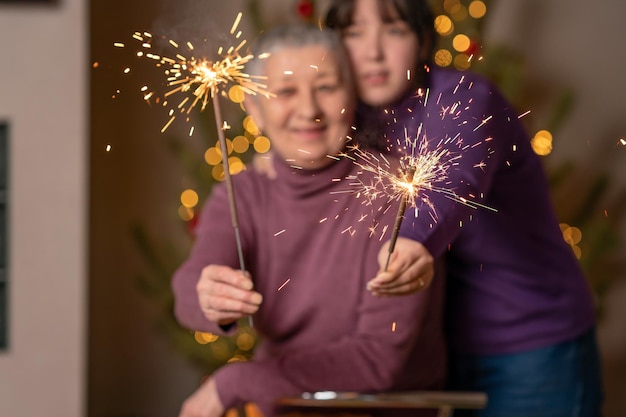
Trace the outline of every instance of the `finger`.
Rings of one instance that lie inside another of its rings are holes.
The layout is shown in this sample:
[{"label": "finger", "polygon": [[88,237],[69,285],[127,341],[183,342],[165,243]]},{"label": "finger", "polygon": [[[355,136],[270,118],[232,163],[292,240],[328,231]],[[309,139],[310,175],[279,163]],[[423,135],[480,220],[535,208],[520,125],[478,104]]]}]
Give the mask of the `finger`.
[{"label": "finger", "polygon": [[248,272],[243,272],[240,270],[236,270],[230,267],[221,265],[209,265],[202,269],[200,281],[210,281],[221,282],[245,290],[251,290],[253,287],[253,282]]},{"label": "finger", "polygon": [[381,297],[396,296],[413,294],[421,291],[429,287],[429,282],[425,280],[420,278],[421,279],[414,280],[401,285],[399,285],[392,287],[387,287],[377,288],[371,291],[373,295]]},{"label": "finger", "polygon": [[212,282],[197,287],[198,297],[201,303],[206,301],[214,304],[216,300],[220,299],[227,300],[231,300],[255,306],[261,305],[263,298],[261,294],[255,291],[243,290],[227,284]]},{"label": "finger", "polygon": [[[252,314],[256,313],[261,303],[249,303],[239,299],[213,296],[211,297],[207,297],[200,303],[204,308],[226,313],[231,312],[235,313]],[[258,298],[262,299],[261,295],[257,293]]]},{"label": "finger", "polygon": [[399,288],[415,287],[416,290],[420,290],[429,286],[433,278],[434,272],[428,265],[424,266],[419,266],[413,265],[399,276],[396,280],[377,283],[377,285],[373,286],[374,289],[383,291],[392,290]]}]

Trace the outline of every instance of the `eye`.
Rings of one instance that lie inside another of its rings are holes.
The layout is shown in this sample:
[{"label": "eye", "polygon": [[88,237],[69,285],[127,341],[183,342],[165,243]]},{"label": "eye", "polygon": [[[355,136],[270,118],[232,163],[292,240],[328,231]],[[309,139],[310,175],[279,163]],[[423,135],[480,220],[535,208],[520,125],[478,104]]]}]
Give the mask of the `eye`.
[{"label": "eye", "polygon": [[390,34],[396,36],[405,36],[411,32],[411,28],[403,21],[396,21],[386,26],[386,31]]},{"label": "eye", "polygon": [[294,95],[296,91],[296,89],[292,87],[284,87],[274,90],[273,92],[276,97],[280,97],[284,98],[289,97]]},{"label": "eye", "polygon": [[325,83],[318,85],[317,88],[318,91],[327,92],[332,92],[336,90],[338,88],[338,84],[334,83]]},{"label": "eye", "polygon": [[347,38],[355,38],[360,36],[363,34],[363,30],[355,26],[350,26],[348,27],[342,31],[342,37]]}]

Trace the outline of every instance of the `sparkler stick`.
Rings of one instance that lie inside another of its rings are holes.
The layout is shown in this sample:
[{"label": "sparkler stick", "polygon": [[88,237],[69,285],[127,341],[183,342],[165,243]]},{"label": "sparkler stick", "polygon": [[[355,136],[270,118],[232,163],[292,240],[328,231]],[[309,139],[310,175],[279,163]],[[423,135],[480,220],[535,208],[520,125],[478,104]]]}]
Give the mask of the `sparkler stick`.
[{"label": "sparkler stick", "polygon": [[[385,272],[387,271],[391,256],[395,248],[395,245],[397,240],[400,227],[402,223],[404,217],[404,213],[409,202],[410,192],[406,192],[401,196],[400,203],[396,217],[391,239],[388,251],[388,254],[384,270]],[[406,175],[406,184],[412,185],[414,176],[416,169],[414,166],[410,166],[407,170]]]},{"label": "sparkler stick", "polygon": [[[163,106],[167,105],[167,97],[180,93],[185,95],[177,105],[169,111],[170,118],[160,131],[164,132],[176,118],[176,112],[189,115],[192,109],[198,105],[203,111],[208,103],[209,94],[211,96],[222,157],[225,184],[227,188],[231,219],[235,235],[240,269],[244,273],[246,272],[240,235],[234,187],[230,173],[227,144],[224,132],[226,125],[223,119],[218,95],[225,95],[222,88],[231,83],[238,85],[241,90],[248,94],[260,94],[268,97],[272,95],[267,90],[265,85],[255,81],[266,77],[250,75],[244,72],[245,64],[254,58],[251,54],[241,56],[240,52],[247,40],[241,40],[236,46],[232,46],[227,49],[220,47],[217,54],[223,59],[217,60],[199,59],[193,56],[188,58],[181,53],[176,53],[174,58],[141,51],[136,55],[154,60],[158,67],[162,67],[167,77],[167,86],[172,88],[163,95]],[[134,39],[141,42],[144,49],[151,50],[152,35],[146,32],[138,33],[133,34]],[[230,31],[231,35],[235,34],[242,15],[239,13]],[[143,87],[144,98],[147,102],[155,95],[154,91],[146,93],[148,87]],[[190,42],[186,42],[189,52],[193,51],[194,47]],[[178,42],[170,40],[169,44],[178,49]],[[115,47],[124,47],[124,43],[114,43]],[[242,31],[238,31],[234,38],[239,39]],[[252,317],[248,321],[252,326]],[[193,97],[187,96],[190,91]]]},{"label": "sparkler stick", "polygon": [[218,95],[214,93],[212,95],[213,106],[219,140],[222,156],[222,161],[224,169],[225,181],[227,188],[232,225],[235,233],[236,243],[241,271],[245,274],[245,265],[239,229],[238,215],[234,193],[234,187],[229,169],[228,152],[223,125],[224,124],[221,111]]}]

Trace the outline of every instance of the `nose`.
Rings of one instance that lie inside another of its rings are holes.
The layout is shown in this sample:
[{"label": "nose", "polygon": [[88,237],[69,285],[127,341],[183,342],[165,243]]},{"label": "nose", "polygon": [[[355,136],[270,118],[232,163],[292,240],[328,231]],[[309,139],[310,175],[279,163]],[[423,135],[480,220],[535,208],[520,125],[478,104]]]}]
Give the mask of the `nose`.
[{"label": "nose", "polygon": [[367,57],[372,60],[379,61],[383,59],[384,53],[382,35],[381,31],[372,31],[366,44],[369,45],[365,48]]},{"label": "nose", "polygon": [[320,120],[322,112],[317,98],[314,90],[307,90],[303,92],[300,98],[298,106],[299,114],[302,117],[309,120]]}]

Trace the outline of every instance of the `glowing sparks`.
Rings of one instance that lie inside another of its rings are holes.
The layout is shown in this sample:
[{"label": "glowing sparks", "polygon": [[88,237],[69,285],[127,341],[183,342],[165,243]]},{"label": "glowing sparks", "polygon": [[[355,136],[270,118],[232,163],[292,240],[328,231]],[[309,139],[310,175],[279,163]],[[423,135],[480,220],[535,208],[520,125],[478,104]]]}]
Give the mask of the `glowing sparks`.
[{"label": "glowing sparks", "polygon": [[[198,104],[203,111],[211,98],[218,94],[228,97],[223,88],[230,84],[236,84],[243,92],[254,95],[258,94],[269,96],[270,94],[259,80],[265,77],[248,75],[245,71],[245,66],[254,56],[242,53],[242,49],[246,44],[246,40],[241,40],[238,44],[228,47],[219,47],[217,55],[220,59],[212,59],[186,55],[193,53],[196,47],[190,42],[183,42],[188,51],[180,51],[180,43],[169,39],[168,44],[176,50],[174,57],[158,55],[151,52],[152,48],[153,36],[147,32],[135,32],[132,37],[141,44],[142,51],[137,52],[137,56],[150,59],[156,62],[157,67],[162,68],[166,77],[166,84],[170,89],[163,94],[159,99],[165,107],[170,96],[181,94],[185,96],[175,105],[176,111],[171,111],[170,118],[163,128],[162,132],[166,130],[180,113],[188,115]],[[243,14],[239,13],[231,29],[230,34],[234,34]],[[154,91],[143,94],[146,101],[155,96],[160,96]],[[124,43],[116,42],[113,46],[121,48],[127,47]],[[239,38],[242,32],[238,32],[235,38]],[[130,72],[130,68],[125,68],[125,73]]]},{"label": "glowing sparks", "polygon": [[285,285],[286,285],[290,282],[290,278],[288,279],[279,287],[277,291],[281,291]]},{"label": "glowing sparks", "polygon": [[421,191],[430,190],[445,193],[454,197],[453,191],[434,185],[444,182],[447,177],[447,171],[455,158],[450,156],[450,151],[442,147],[431,151],[427,150],[428,142],[424,140],[416,152],[403,156],[399,161],[399,166],[395,166],[382,154],[374,154],[363,150],[357,147],[352,147],[353,152],[346,155],[363,170],[374,174],[374,180],[370,183],[363,183],[359,177],[353,178],[359,182],[352,184],[357,186],[356,193],[358,198],[362,196],[371,201],[381,198],[385,198],[389,201],[406,199],[408,204],[414,206],[419,198],[430,207],[434,209],[427,194]]},{"label": "glowing sparks", "polygon": [[[414,208],[416,218],[422,209],[427,208],[433,221],[438,222],[436,209],[430,198],[431,193],[439,193],[456,202],[475,209],[480,207],[495,211],[494,209],[476,202],[471,196],[466,197],[458,195],[449,185],[449,171],[457,164],[457,160],[461,158],[462,144],[459,140],[452,138],[432,144],[423,136],[412,140],[405,131],[404,145],[400,144],[406,152],[399,160],[388,158],[382,153],[375,154],[354,146],[343,156],[352,160],[364,172],[373,173],[368,177],[361,174],[349,178],[351,190],[345,191],[353,193],[356,198],[363,198],[370,204],[382,198],[389,208],[392,202],[399,201],[398,212],[390,240],[389,255],[393,252],[399,229],[407,208]],[[370,234],[374,233],[375,228],[370,228]],[[455,146],[459,149],[458,153],[454,152]],[[388,225],[384,229],[385,233]]]}]

